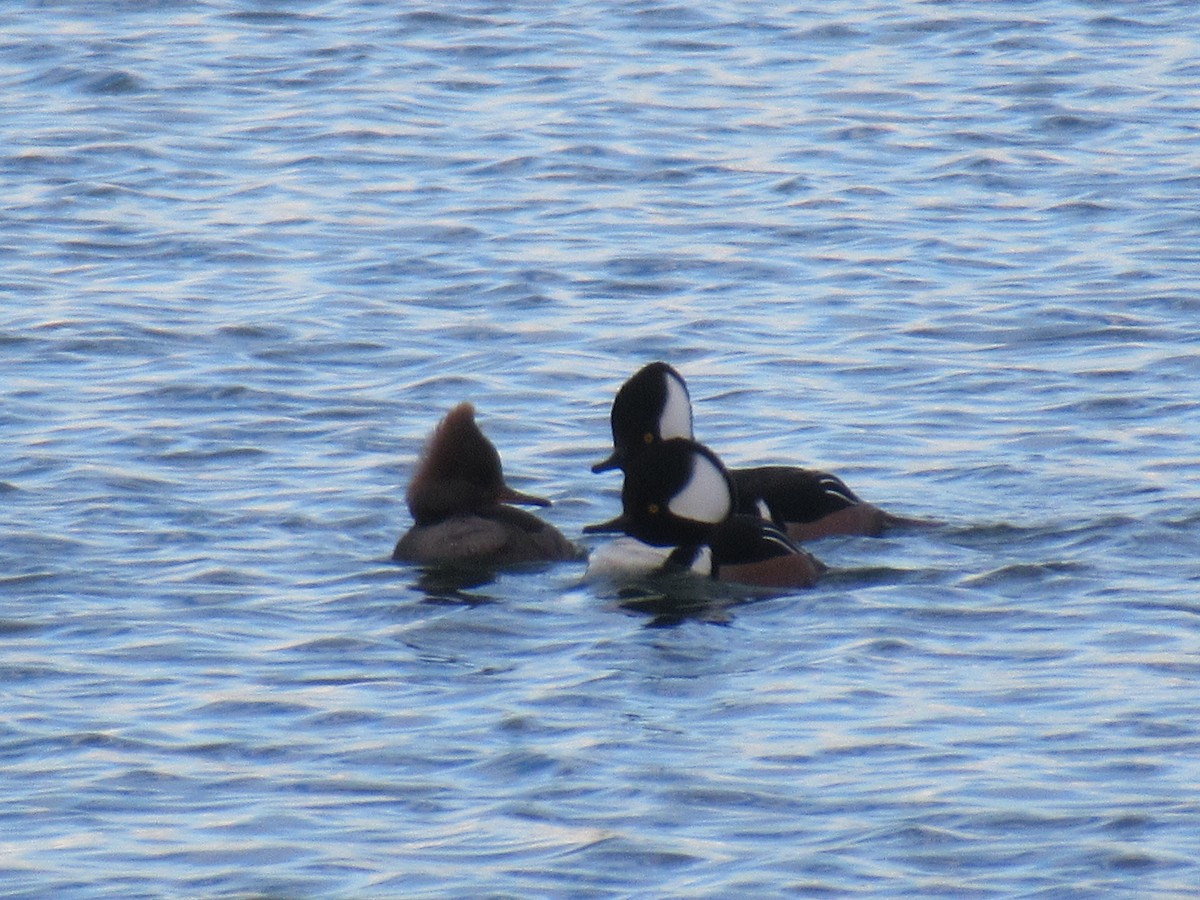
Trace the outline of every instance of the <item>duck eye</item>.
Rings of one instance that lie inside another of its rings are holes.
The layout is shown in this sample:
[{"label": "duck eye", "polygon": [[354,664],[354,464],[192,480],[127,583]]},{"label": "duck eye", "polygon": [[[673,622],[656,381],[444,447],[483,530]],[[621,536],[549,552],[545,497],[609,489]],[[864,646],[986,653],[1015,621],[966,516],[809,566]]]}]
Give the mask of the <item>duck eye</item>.
[{"label": "duck eye", "polygon": [[659,508],[658,504],[652,503],[647,505],[647,510],[650,515],[657,515],[659,512]]},{"label": "duck eye", "polygon": [[652,432],[646,432],[643,436],[643,440],[646,445],[651,445],[654,441],[654,436]]}]

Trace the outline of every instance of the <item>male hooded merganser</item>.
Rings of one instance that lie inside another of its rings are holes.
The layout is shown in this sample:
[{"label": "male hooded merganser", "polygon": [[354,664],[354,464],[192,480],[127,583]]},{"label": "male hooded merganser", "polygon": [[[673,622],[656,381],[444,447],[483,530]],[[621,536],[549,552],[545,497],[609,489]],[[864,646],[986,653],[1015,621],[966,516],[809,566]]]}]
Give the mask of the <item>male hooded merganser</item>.
[{"label": "male hooded merganser", "polygon": [[812,586],[826,567],[795,544],[775,525],[757,515],[735,512],[735,486],[722,462],[710,449],[690,439],[677,437],[653,442],[628,462],[622,493],[622,514],[610,521],[583,528],[586,533],[621,531],[649,545],[674,548],[667,560],[667,567],[690,568],[707,546],[711,556],[711,574],[716,580],[768,587]]},{"label": "male hooded merganser", "polygon": [[517,503],[548,507],[551,501],[515,491],[505,483],[498,451],[475,424],[473,405],[463,402],[451,410],[432,432],[405,496],[415,525],[400,538],[392,554],[394,560],[433,564],[451,563],[491,565],[572,559],[581,552],[556,529],[532,514],[506,504]]},{"label": "male hooded merganser", "polygon": [[[835,534],[879,535],[887,526],[917,522],[894,516],[859,498],[843,481],[830,473],[790,466],[764,466],[728,470],[735,486],[739,513],[752,514],[760,512],[759,502],[766,504],[767,513],[793,540],[801,542]],[[649,446],[674,438],[692,438],[692,411],[687,384],[674,368],[661,361],[645,365],[619,389],[613,403],[610,416],[614,447],[611,456],[592,467],[593,473],[618,468],[628,471],[629,463]]]}]

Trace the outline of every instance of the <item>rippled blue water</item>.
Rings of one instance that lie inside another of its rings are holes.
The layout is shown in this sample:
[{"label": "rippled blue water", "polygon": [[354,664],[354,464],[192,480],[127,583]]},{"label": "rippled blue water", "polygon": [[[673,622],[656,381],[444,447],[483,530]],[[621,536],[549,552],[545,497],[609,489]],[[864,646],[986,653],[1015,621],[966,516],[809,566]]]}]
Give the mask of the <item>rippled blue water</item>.
[{"label": "rippled blue water", "polygon": [[[0,882],[4,896],[747,896],[1192,896],[1200,889],[1200,402],[1200,14],[1191,2],[662,3],[492,4],[108,2],[15,4],[0,9],[0,373]],[[661,357],[690,379],[700,435],[733,464],[790,461],[829,469],[886,509],[945,521],[933,531],[815,543],[831,574],[818,588],[752,602],[724,593],[690,605],[625,602],[616,587],[584,582],[582,562],[455,585],[386,559],[408,520],[402,490],[427,431],[453,403],[473,399],[515,485],[554,498],[548,518],[569,534],[616,511],[618,479],[587,471],[606,452],[608,402],[627,374]]]}]

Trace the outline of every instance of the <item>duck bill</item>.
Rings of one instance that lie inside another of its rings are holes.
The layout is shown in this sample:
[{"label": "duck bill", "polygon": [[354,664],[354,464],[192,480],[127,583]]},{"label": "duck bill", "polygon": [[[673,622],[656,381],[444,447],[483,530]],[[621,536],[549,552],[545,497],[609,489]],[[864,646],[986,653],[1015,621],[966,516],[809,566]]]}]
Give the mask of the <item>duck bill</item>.
[{"label": "duck bill", "polygon": [[614,469],[621,468],[623,464],[623,455],[615,449],[610,456],[603,460],[593,465],[590,470],[594,473],[600,473]]},{"label": "duck bill", "polygon": [[622,514],[608,521],[584,526],[582,530],[584,534],[605,533],[625,533],[628,524],[628,520],[624,514]]},{"label": "duck bill", "polygon": [[506,485],[502,489],[498,500],[502,503],[531,505],[542,507],[548,507],[552,505],[550,500],[540,497],[520,492]]}]

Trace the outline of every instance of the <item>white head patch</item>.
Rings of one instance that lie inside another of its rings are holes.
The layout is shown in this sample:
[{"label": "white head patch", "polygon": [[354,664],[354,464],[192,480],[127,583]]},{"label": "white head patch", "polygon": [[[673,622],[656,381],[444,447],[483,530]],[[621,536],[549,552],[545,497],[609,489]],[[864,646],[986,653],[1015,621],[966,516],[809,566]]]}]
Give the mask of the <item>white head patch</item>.
[{"label": "white head patch", "polygon": [[696,452],[692,457],[692,469],[688,480],[682,489],[668,501],[667,507],[674,515],[700,523],[715,524],[722,522],[731,512],[732,499],[726,477],[718,467],[708,457]]},{"label": "white head patch", "polygon": [[665,379],[666,395],[663,408],[659,417],[659,429],[661,440],[667,440],[678,437],[692,439],[692,413],[689,396],[685,384],[672,374],[666,374]]}]

